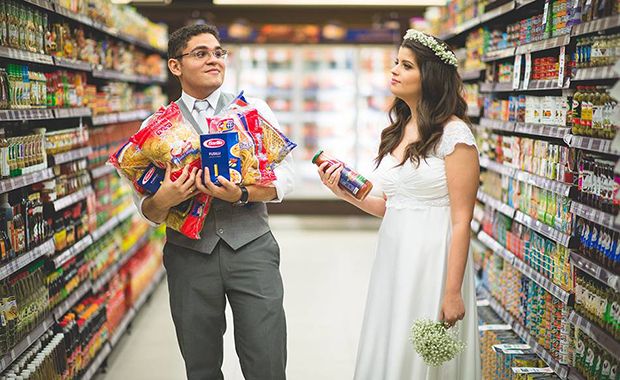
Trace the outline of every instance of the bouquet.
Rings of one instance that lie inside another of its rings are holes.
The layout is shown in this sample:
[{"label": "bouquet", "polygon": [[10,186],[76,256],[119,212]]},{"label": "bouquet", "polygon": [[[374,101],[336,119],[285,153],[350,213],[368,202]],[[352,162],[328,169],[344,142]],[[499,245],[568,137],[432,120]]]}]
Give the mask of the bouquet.
[{"label": "bouquet", "polygon": [[433,321],[429,319],[422,319],[415,321],[411,329],[411,340],[415,350],[423,359],[426,364],[433,367],[437,367],[446,362],[451,360],[463,351],[466,344],[458,340],[456,329],[451,329],[443,322]]}]

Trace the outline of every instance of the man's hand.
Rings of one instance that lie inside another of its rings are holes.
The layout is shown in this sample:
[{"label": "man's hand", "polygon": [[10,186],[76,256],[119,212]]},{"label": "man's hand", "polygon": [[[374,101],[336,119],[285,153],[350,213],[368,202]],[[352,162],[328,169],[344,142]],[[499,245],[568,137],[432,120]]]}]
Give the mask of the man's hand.
[{"label": "man's hand", "polygon": [[174,181],[171,180],[171,164],[167,163],[166,168],[165,178],[157,192],[153,196],[153,201],[159,204],[161,208],[165,208],[169,209],[196,195],[197,191],[195,184],[198,170],[196,168],[192,168],[190,173],[188,166],[185,166],[180,176]]},{"label": "man's hand", "polygon": [[[235,184],[227,180],[223,176],[218,176],[218,181],[222,186],[215,185],[210,179],[210,174],[209,170],[206,166],[203,170],[199,170],[195,178],[195,186],[199,191],[211,196],[225,201],[230,203],[234,203],[240,200],[242,193],[241,189]],[[202,181],[204,176],[204,185]]]}]

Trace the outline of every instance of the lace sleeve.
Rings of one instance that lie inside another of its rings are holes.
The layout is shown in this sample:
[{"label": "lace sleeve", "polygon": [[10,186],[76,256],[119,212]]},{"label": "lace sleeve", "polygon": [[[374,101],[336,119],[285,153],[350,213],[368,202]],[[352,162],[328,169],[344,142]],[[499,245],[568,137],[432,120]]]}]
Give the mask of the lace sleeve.
[{"label": "lace sleeve", "polygon": [[465,122],[456,122],[450,123],[445,126],[441,141],[437,151],[439,157],[444,158],[454,152],[456,145],[460,143],[473,146],[477,149],[476,142],[472,132]]}]

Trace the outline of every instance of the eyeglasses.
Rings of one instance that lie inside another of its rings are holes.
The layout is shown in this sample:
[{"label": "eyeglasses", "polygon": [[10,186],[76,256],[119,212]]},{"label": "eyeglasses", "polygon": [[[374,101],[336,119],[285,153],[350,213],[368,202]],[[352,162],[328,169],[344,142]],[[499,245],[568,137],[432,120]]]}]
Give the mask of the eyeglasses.
[{"label": "eyeglasses", "polygon": [[224,59],[228,56],[228,51],[224,49],[219,48],[212,51],[205,49],[199,49],[173,57],[175,59],[179,59],[185,56],[189,56],[196,60],[201,61],[207,59],[212,56],[217,59]]}]

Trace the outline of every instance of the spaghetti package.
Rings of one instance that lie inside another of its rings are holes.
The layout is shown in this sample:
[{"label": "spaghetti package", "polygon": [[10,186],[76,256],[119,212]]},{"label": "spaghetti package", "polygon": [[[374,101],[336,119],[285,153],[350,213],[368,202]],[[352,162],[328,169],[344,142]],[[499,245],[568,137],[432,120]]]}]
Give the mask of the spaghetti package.
[{"label": "spaghetti package", "polygon": [[148,157],[155,165],[161,168],[165,168],[166,163],[171,163],[173,167],[171,179],[176,180],[180,175],[184,167],[200,169],[200,139],[198,134],[190,124],[184,120],[177,104],[172,102],[163,112],[159,112],[150,119],[147,125],[129,139],[140,149],[144,156]]},{"label": "spaghetti package", "polygon": [[[189,171],[193,168],[201,169],[200,148],[200,137],[190,124],[185,122],[176,103],[172,103],[167,107],[161,109],[150,118],[145,127],[131,137],[129,142],[120,147],[110,158],[109,162],[116,167],[121,175],[129,180],[140,194],[153,194],[158,190],[165,175],[166,162],[172,164],[171,180],[175,181],[181,174],[184,167],[189,165]],[[210,204],[212,198],[205,194],[199,194],[194,197],[170,209],[165,221],[167,226],[192,239],[199,239]]]}]

